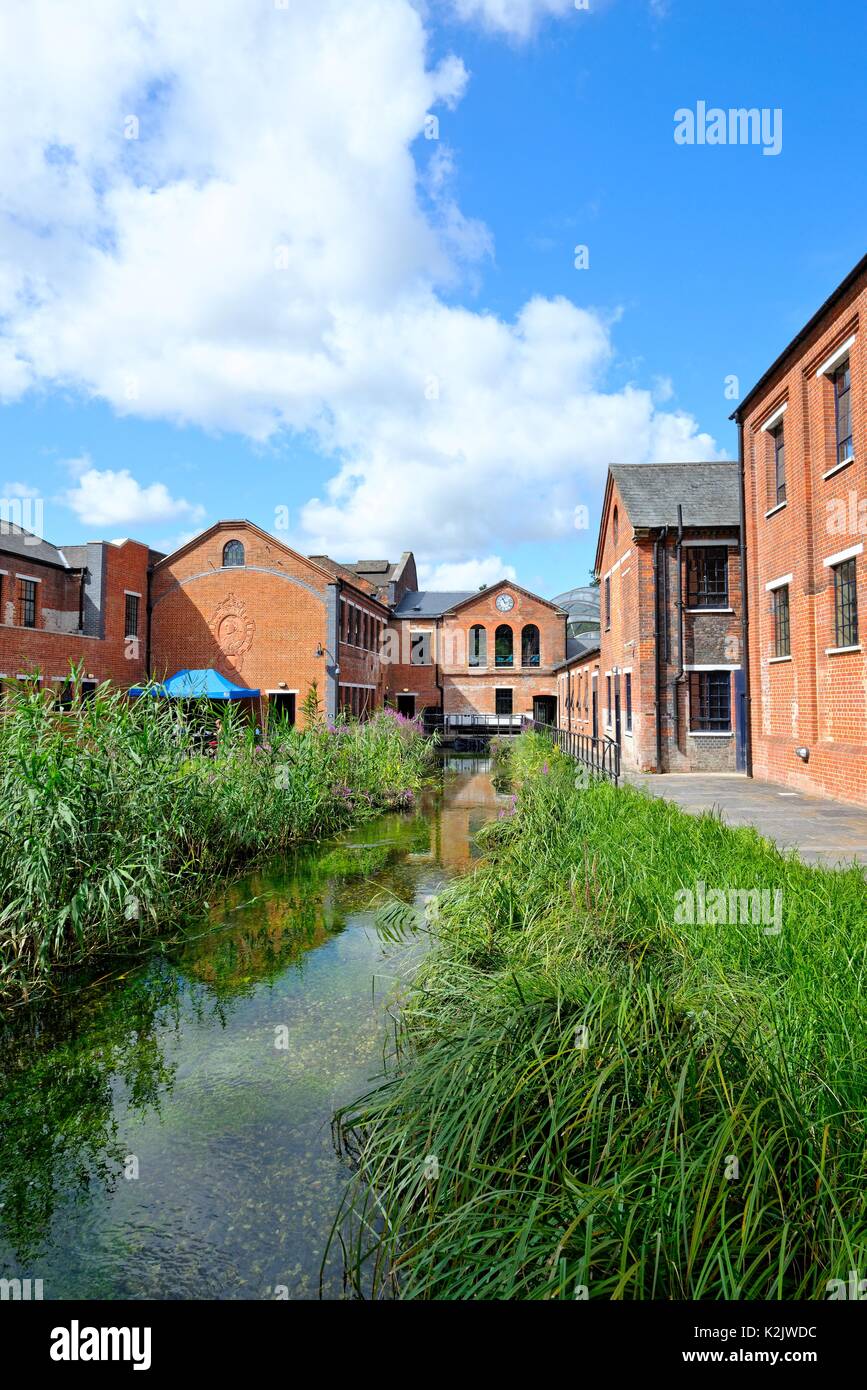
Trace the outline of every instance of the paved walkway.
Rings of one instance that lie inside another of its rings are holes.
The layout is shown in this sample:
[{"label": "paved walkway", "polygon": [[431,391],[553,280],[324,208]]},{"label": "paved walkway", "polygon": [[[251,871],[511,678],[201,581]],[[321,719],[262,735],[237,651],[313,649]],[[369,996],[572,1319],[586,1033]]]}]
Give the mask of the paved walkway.
[{"label": "paved walkway", "polygon": [[680,805],[685,810],[696,813],[716,808],[731,826],[751,825],[783,849],[794,848],[806,862],[825,865],[848,864],[855,860],[867,866],[867,811],[838,802],[806,795],[772,783],[751,779],[739,774],[698,774],[694,773],[651,775],[626,773],[624,780]]}]

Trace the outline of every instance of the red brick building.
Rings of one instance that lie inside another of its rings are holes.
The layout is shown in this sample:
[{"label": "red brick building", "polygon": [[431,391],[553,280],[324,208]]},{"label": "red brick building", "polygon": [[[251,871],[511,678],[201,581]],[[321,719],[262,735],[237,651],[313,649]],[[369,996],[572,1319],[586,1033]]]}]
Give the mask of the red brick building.
[{"label": "red brick building", "polygon": [[341,708],[359,716],[383,704],[384,670],[380,653],[389,609],[370,582],[326,557],[304,557],[249,521],[221,521],[154,565],[151,583],[151,673],[159,680],[179,669],[213,667],[238,684],[262,691],[262,718],[267,707],[280,709],[292,720],[300,719],[300,707],[315,682],[322,711],[332,718]]},{"label": "red brick building", "polygon": [[326,556],[304,556],[246,520],[220,521],[166,557],[134,541],[59,548],[15,527],[0,539],[0,668],[6,681],[35,673],[42,684],[64,689],[71,661],[81,666],[86,690],[106,679],[125,688],[183,670],[213,667],[238,685],[261,691],[256,716],[263,722],[270,708],[301,722],[303,702],[315,684],[322,711],[333,718],[340,709],[360,717],[387,702],[410,716],[429,711],[527,714],[552,721],[556,716],[556,667],[565,657],[565,611],[506,581],[483,591],[436,593],[419,591],[414,557],[406,551],[399,562],[365,561],[343,566]]},{"label": "red brick building", "polygon": [[593,732],[594,720],[598,732],[619,744],[624,770],[660,771],[744,770],[746,766],[746,723],[738,477],[736,462],[612,465],[606,482],[595,567],[600,586],[601,632],[599,657],[576,661],[565,675],[572,684],[572,717],[580,707],[580,732]]},{"label": "red brick building", "polygon": [[476,712],[488,714],[524,714],[552,723],[557,717],[557,688],[555,670],[566,656],[566,611],[505,579],[481,591],[439,592],[408,590],[393,609],[389,632],[387,693],[401,711],[411,714],[426,708],[453,714]]},{"label": "red brick building", "polygon": [[44,688],[55,688],[62,697],[73,665],[79,672],[85,694],[105,679],[126,687],[144,679],[147,665],[146,613],[149,567],[156,557],[147,546],[135,541],[95,542],[61,549],[7,521],[0,524],[0,683],[35,677]]},{"label": "red brick building", "polygon": [[867,528],[867,260],[865,256],[753,387],[733,416],[739,429],[748,583],[749,700],[751,769],[756,776],[867,805],[867,660],[863,640],[867,577],[864,547]]}]

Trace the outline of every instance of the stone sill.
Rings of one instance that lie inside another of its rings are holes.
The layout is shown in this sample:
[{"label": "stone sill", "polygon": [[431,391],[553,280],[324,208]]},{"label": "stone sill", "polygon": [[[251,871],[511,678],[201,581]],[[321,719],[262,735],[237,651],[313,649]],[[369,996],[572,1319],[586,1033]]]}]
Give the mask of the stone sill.
[{"label": "stone sill", "polygon": [[855,645],[840,647],[833,647],[825,649],[825,655],[834,655],[852,653],[857,653],[862,651],[862,647],[859,643]]},{"label": "stone sill", "polygon": [[765,513],[765,519],[767,519],[784,509],[787,505],[787,501],[779,503]]},{"label": "stone sill", "polygon": [[687,730],[687,736],[697,738],[731,738],[734,736],[733,731],[699,731]]},{"label": "stone sill", "polygon": [[0,634],[6,631],[28,633],[41,636],[52,636],[99,641],[104,640],[93,634],[88,634],[78,630],[69,632],[56,629],[32,627],[21,625],[0,623]]},{"label": "stone sill", "polygon": [[794,659],[790,655],[768,658],[768,664],[778,664],[790,662]]},{"label": "stone sill", "polygon": [[723,607],[719,608],[713,607],[700,607],[698,608],[685,608],[683,613],[692,615],[707,614],[733,614],[735,610],[730,607]]},{"label": "stone sill", "polygon": [[828,480],[838,473],[849,467],[855,460],[855,455],[853,454],[846,459],[836,464],[830,469],[823,473],[823,480]]}]

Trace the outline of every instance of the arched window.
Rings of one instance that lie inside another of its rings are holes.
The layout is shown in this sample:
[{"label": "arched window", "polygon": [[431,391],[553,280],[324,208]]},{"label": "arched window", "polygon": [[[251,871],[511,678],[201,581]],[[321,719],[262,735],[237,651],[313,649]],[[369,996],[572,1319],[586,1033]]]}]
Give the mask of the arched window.
[{"label": "arched window", "polygon": [[495,666],[500,667],[513,665],[513,633],[510,625],[502,624],[497,627],[495,635]]},{"label": "arched window", "polygon": [[538,627],[534,624],[527,624],[522,631],[522,666],[538,666],[540,662],[540,636]]},{"label": "arched window", "polygon": [[613,541],[615,545],[617,544],[619,535],[619,520],[618,507],[614,507],[612,522],[612,531]]},{"label": "arched window", "polygon": [[238,539],[234,539],[227,542],[223,551],[223,567],[229,567],[244,566],[245,562],[245,553],[243,544]]},{"label": "arched window", "polygon": [[476,624],[469,629],[469,644],[468,663],[470,667],[487,666],[487,631],[482,625]]}]

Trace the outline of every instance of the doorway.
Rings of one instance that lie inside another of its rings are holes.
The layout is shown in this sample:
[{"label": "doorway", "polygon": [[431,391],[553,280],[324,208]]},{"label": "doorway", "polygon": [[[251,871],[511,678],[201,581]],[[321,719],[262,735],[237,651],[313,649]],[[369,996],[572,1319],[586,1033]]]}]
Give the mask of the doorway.
[{"label": "doorway", "polygon": [[294,726],[296,719],[296,694],[292,692],[269,692],[269,714],[271,721],[280,720]]},{"label": "doorway", "polygon": [[592,735],[593,739],[598,739],[598,689],[595,676],[592,683]]},{"label": "doorway", "polygon": [[505,715],[511,715],[513,711],[513,692],[511,688],[497,688],[495,691],[495,713],[500,716]]},{"label": "doorway", "polygon": [[735,710],[735,736],[736,768],[737,772],[746,772],[747,760],[746,686],[744,670],[740,669],[734,672]]},{"label": "doorway", "polygon": [[615,674],[614,679],[614,712],[615,718],[614,723],[615,741],[619,749],[621,745],[621,679],[619,674]]},{"label": "doorway", "polygon": [[397,713],[411,719],[415,717],[416,709],[416,694],[397,694]]},{"label": "doorway", "polygon": [[542,695],[533,697],[533,717],[535,721],[546,724],[556,725],[557,703],[555,696]]}]

